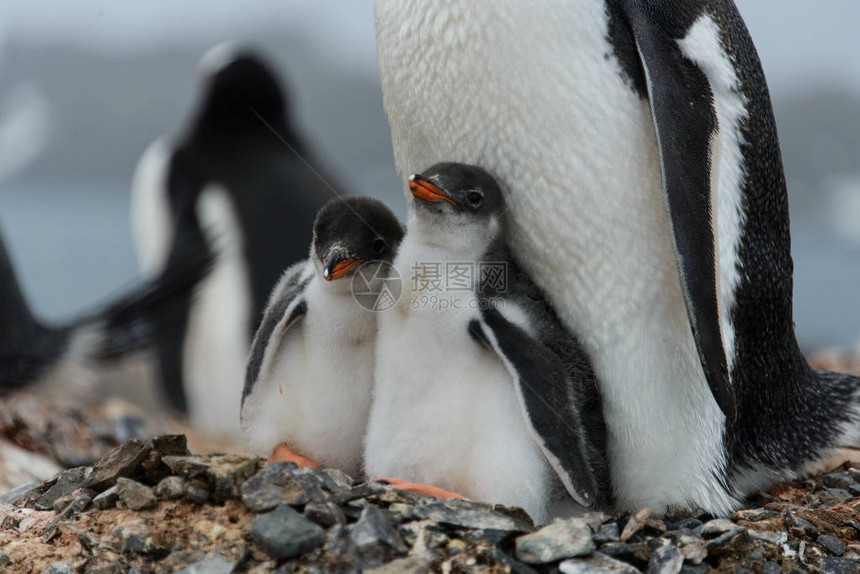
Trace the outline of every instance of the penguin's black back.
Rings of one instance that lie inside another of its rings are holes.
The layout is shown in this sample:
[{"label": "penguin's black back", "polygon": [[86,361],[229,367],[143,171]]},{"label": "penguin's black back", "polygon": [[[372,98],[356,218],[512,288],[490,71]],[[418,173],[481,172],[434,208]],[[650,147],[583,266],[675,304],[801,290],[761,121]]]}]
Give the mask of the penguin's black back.
[{"label": "penguin's black back", "polygon": [[733,64],[748,113],[741,126],[745,178],[742,191],[743,229],[738,248],[740,278],[731,319],[735,330],[735,357],[731,380],[738,410],[736,423],[729,426],[727,441],[730,466],[743,469],[759,462],[776,469],[795,468],[832,445],[832,441],[849,420],[851,405],[860,383],[854,376],[814,372],[800,353],[795,336],[792,309],[793,286],[788,197],[775,120],[767,84],[755,46],[733,0],[721,0],[605,0],[610,20],[608,39],[630,85],[643,99],[648,97],[647,86],[634,39],[625,20],[625,4],[638,1],[672,38],[682,39],[701,15],[708,13],[720,29],[723,48]]},{"label": "penguin's black back", "polygon": [[[168,170],[168,200],[181,232],[173,240],[172,251],[186,242],[206,242],[195,208],[201,194],[209,185],[225,189],[232,203],[241,233],[251,292],[251,310],[248,320],[249,333],[255,332],[262,318],[269,295],[285,269],[294,263],[306,258],[316,212],[333,193],[312,166],[307,147],[289,122],[286,98],[274,75],[262,61],[251,53],[241,54],[209,80],[209,89],[186,132],[175,147]],[[174,312],[168,314],[171,322],[159,325],[159,353],[163,383],[172,406],[184,411],[187,407],[182,386],[183,346],[192,300],[188,297],[174,302]]]}]

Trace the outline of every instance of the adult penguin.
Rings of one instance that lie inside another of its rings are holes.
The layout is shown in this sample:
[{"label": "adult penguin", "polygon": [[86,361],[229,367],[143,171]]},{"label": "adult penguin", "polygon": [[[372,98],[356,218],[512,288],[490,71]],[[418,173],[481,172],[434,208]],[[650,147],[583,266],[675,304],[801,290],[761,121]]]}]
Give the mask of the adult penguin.
[{"label": "adult penguin", "polygon": [[771,103],[755,48],[732,0],[586,0],[474,3],[458,0],[376,0],[376,18],[380,73],[398,168],[405,176],[441,161],[469,162],[493,171],[504,184],[513,251],[591,356],[603,395],[610,467],[617,503],[623,508],[699,507],[716,514],[730,513],[748,493],[803,471],[856,434],[858,379],[811,370],[798,350],[792,322],[792,272],[787,196]]},{"label": "adult penguin", "polygon": [[[146,276],[170,266],[173,254],[181,247],[170,223],[184,230],[185,241],[200,242],[214,253],[214,267],[196,294],[176,303],[178,320],[159,324],[158,356],[161,379],[171,406],[189,413],[192,423],[213,430],[238,433],[240,402],[248,350],[271,291],[286,267],[306,257],[315,214],[331,193],[307,160],[307,149],[289,117],[286,98],[272,69],[258,54],[224,43],[207,52],[200,64],[201,96],[184,132],[174,140],[159,139],[146,151],[137,168],[132,191],[132,221],[141,267]],[[194,208],[179,216],[178,205],[190,201]]]}]

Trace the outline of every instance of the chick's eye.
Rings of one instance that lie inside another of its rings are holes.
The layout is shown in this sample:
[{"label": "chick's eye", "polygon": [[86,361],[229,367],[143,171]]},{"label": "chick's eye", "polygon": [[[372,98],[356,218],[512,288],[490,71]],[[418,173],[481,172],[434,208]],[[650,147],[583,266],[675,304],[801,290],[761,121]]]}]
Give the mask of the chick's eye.
[{"label": "chick's eye", "polygon": [[483,200],[483,196],[481,193],[473,191],[468,193],[466,197],[467,203],[473,208],[477,208],[482,204]]},{"label": "chick's eye", "polygon": [[374,240],[372,246],[372,250],[375,255],[380,255],[384,253],[386,246],[385,240],[378,238]]}]

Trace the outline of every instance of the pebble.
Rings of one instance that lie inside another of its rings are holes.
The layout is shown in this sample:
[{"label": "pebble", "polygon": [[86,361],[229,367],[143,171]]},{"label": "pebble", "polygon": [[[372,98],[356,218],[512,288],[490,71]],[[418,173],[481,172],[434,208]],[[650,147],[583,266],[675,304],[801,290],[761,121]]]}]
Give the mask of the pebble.
[{"label": "pebble", "polygon": [[316,524],[299,514],[289,506],[281,505],[270,512],[262,514],[254,519],[251,526],[251,538],[269,555],[276,560],[281,561],[291,558],[321,545],[326,541],[325,531]]},{"label": "pebble", "polygon": [[638,574],[638,570],[626,563],[616,560],[596,551],[591,557],[584,559],[576,559],[560,562],[559,569],[562,574],[601,574],[605,573],[626,574]]},{"label": "pebble", "polygon": [[0,550],[0,566],[7,566],[11,565],[11,559],[8,554],[7,555],[4,551]]},{"label": "pebble", "polygon": [[596,544],[603,544],[609,542],[620,542],[620,532],[618,524],[615,522],[609,522],[611,523],[601,525],[594,534],[592,538]]},{"label": "pebble", "polygon": [[821,559],[821,574],[853,574],[860,571],[860,565],[857,560],[835,557],[826,557]]},{"label": "pebble", "polygon": [[692,565],[685,565],[681,568],[680,574],[708,574],[712,568],[706,564]]},{"label": "pebble", "polygon": [[185,489],[185,498],[190,502],[198,504],[204,504],[210,501],[210,490],[206,481],[199,479],[187,481]]},{"label": "pebble", "polygon": [[797,516],[790,510],[786,510],[785,515],[785,523],[788,528],[798,528],[805,534],[811,536],[817,536],[819,532],[818,528],[803,518]]},{"label": "pebble", "polygon": [[828,487],[838,489],[847,489],[857,481],[847,472],[836,472],[825,475],[823,478],[823,483]]},{"label": "pebble", "polygon": [[763,568],[763,574],[782,574],[782,569],[780,565],[776,563],[772,562],[766,562]]},{"label": "pebble", "polygon": [[280,505],[300,506],[306,504],[319,493],[320,483],[313,475],[299,468],[294,463],[282,462],[267,465],[260,471],[241,484],[240,490],[242,500],[246,507],[253,512],[264,512]]},{"label": "pebble", "polygon": [[822,535],[817,538],[817,543],[826,549],[829,553],[838,557],[843,555],[846,549],[845,544],[835,537],[830,535]]},{"label": "pebble", "polygon": [[651,514],[651,509],[645,508],[630,517],[622,532],[620,539],[622,542],[626,542],[644,526]]},{"label": "pebble", "polygon": [[122,553],[145,554],[151,554],[162,550],[155,543],[149,528],[142,524],[134,524],[130,525],[123,525],[116,528],[111,533],[117,548]]},{"label": "pebble", "polygon": [[383,566],[367,570],[365,574],[429,574],[430,570],[430,564],[426,561],[418,557],[412,556],[395,560]]},{"label": "pebble", "polygon": [[747,509],[745,510],[739,510],[732,516],[733,520],[753,522],[758,522],[772,518],[779,517],[779,513],[775,511],[766,509]]},{"label": "pebble", "polygon": [[346,516],[339,506],[330,502],[311,502],[306,505],[304,509],[304,516],[316,523],[325,528],[329,528],[337,524],[346,524]]},{"label": "pebble", "polygon": [[234,572],[238,563],[228,561],[217,554],[194,563],[180,570],[176,570],[176,574],[230,574]]},{"label": "pebble", "polygon": [[698,529],[697,533],[706,539],[711,539],[722,536],[726,534],[735,534],[745,529],[744,528],[726,519],[716,519],[708,522]]},{"label": "pebble", "polygon": [[159,481],[154,491],[156,496],[164,500],[178,500],[184,497],[186,493],[186,484],[183,478],[176,476],[168,476]]},{"label": "pebble", "polygon": [[758,531],[751,529],[747,531],[751,539],[760,540],[773,545],[782,545],[788,541],[788,533],[784,531],[779,532],[763,531]]},{"label": "pebble", "polygon": [[141,510],[153,508],[157,505],[157,499],[152,489],[131,479],[120,477],[116,483],[116,493],[120,501],[128,508],[132,510]]},{"label": "pebble", "polygon": [[116,485],[95,496],[92,501],[92,503],[97,509],[104,510],[115,507],[118,498],[117,489]]},{"label": "pebble", "polygon": [[428,504],[419,505],[415,507],[415,514],[418,518],[431,520],[452,526],[464,528],[499,530],[514,532],[528,532],[534,529],[532,524],[526,520],[483,508],[480,504],[468,503],[462,506],[457,505],[450,500],[442,501],[437,500]]},{"label": "pebble", "polygon": [[684,562],[684,558],[678,548],[667,542],[652,552],[647,569],[648,574],[678,574],[680,571]]},{"label": "pebble", "polygon": [[62,562],[55,562],[48,565],[41,569],[41,574],[72,574],[73,570],[73,566],[71,562],[64,561]]},{"label": "pebble", "polygon": [[529,534],[519,537],[516,541],[516,556],[519,560],[531,564],[546,564],[567,558],[589,555],[595,551],[595,544],[592,539],[591,530],[583,519],[574,519],[555,520],[548,526]]},{"label": "pebble", "polygon": [[644,547],[640,545],[636,545],[620,543],[612,543],[604,545],[600,548],[600,552],[613,558],[638,566],[646,566],[649,560],[649,556]]},{"label": "pebble", "polygon": [[391,552],[397,555],[405,554],[408,548],[398,532],[394,530],[384,511],[374,506],[369,506],[362,511],[359,519],[355,524],[348,527],[350,538],[357,550],[362,561],[369,565],[379,565],[387,561],[390,557]]},{"label": "pebble", "polygon": [[175,456],[175,455],[164,456],[161,461],[168,466],[172,472],[187,479],[199,479],[207,481],[211,489],[212,499],[218,502],[222,502],[229,498],[238,496],[240,492],[240,486],[249,478],[258,472],[263,462],[261,458],[253,456],[230,454],[210,454],[204,455]]},{"label": "pebble", "polygon": [[145,442],[139,439],[131,439],[112,450],[95,464],[91,472],[84,482],[85,487],[100,491],[113,486],[117,478],[129,476],[136,471],[149,454],[151,447]]},{"label": "pebble", "polygon": [[49,510],[53,509],[53,505],[56,500],[73,492],[81,488],[90,471],[88,467],[79,467],[61,472],[54,483],[36,502],[34,508],[37,510]]}]

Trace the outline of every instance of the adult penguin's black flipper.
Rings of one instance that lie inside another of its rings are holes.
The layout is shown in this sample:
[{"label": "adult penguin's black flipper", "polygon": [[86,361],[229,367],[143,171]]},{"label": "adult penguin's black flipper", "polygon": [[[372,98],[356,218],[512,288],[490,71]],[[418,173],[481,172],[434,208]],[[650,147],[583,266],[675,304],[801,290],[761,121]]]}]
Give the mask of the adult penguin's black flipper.
[{"label": "adult penguin's black flipper", "polygon": [[713,202],[719,162],[713,151],[720,134],[714,95],[706,73],[683,54],[672,28],[677,21],[678,6],[669,6],[667,0],[622,0],[621,4],[634,37],[645,76],[652,115],[656,131],[662,171],[664,198],[669,218],[686,309],[702,367],[712,393],[730,424],[736,419],[735,397],[731,386],[721,331],[718,291],[718,269]]},{"label": "adult penguin's black flipper", "polygon": [[570,495],[583,507],[590,507],[600,502],[599,482],[594,473],[586,435],[578,411],[573,387],[560,359],[520,327],[505,319],[499,311],[491,309],[482,313],[482,320],[473,320],[468,328],[472,337],[496,353],[509,372],[515,385],[526,422],[545,457],[555,471]]}]

